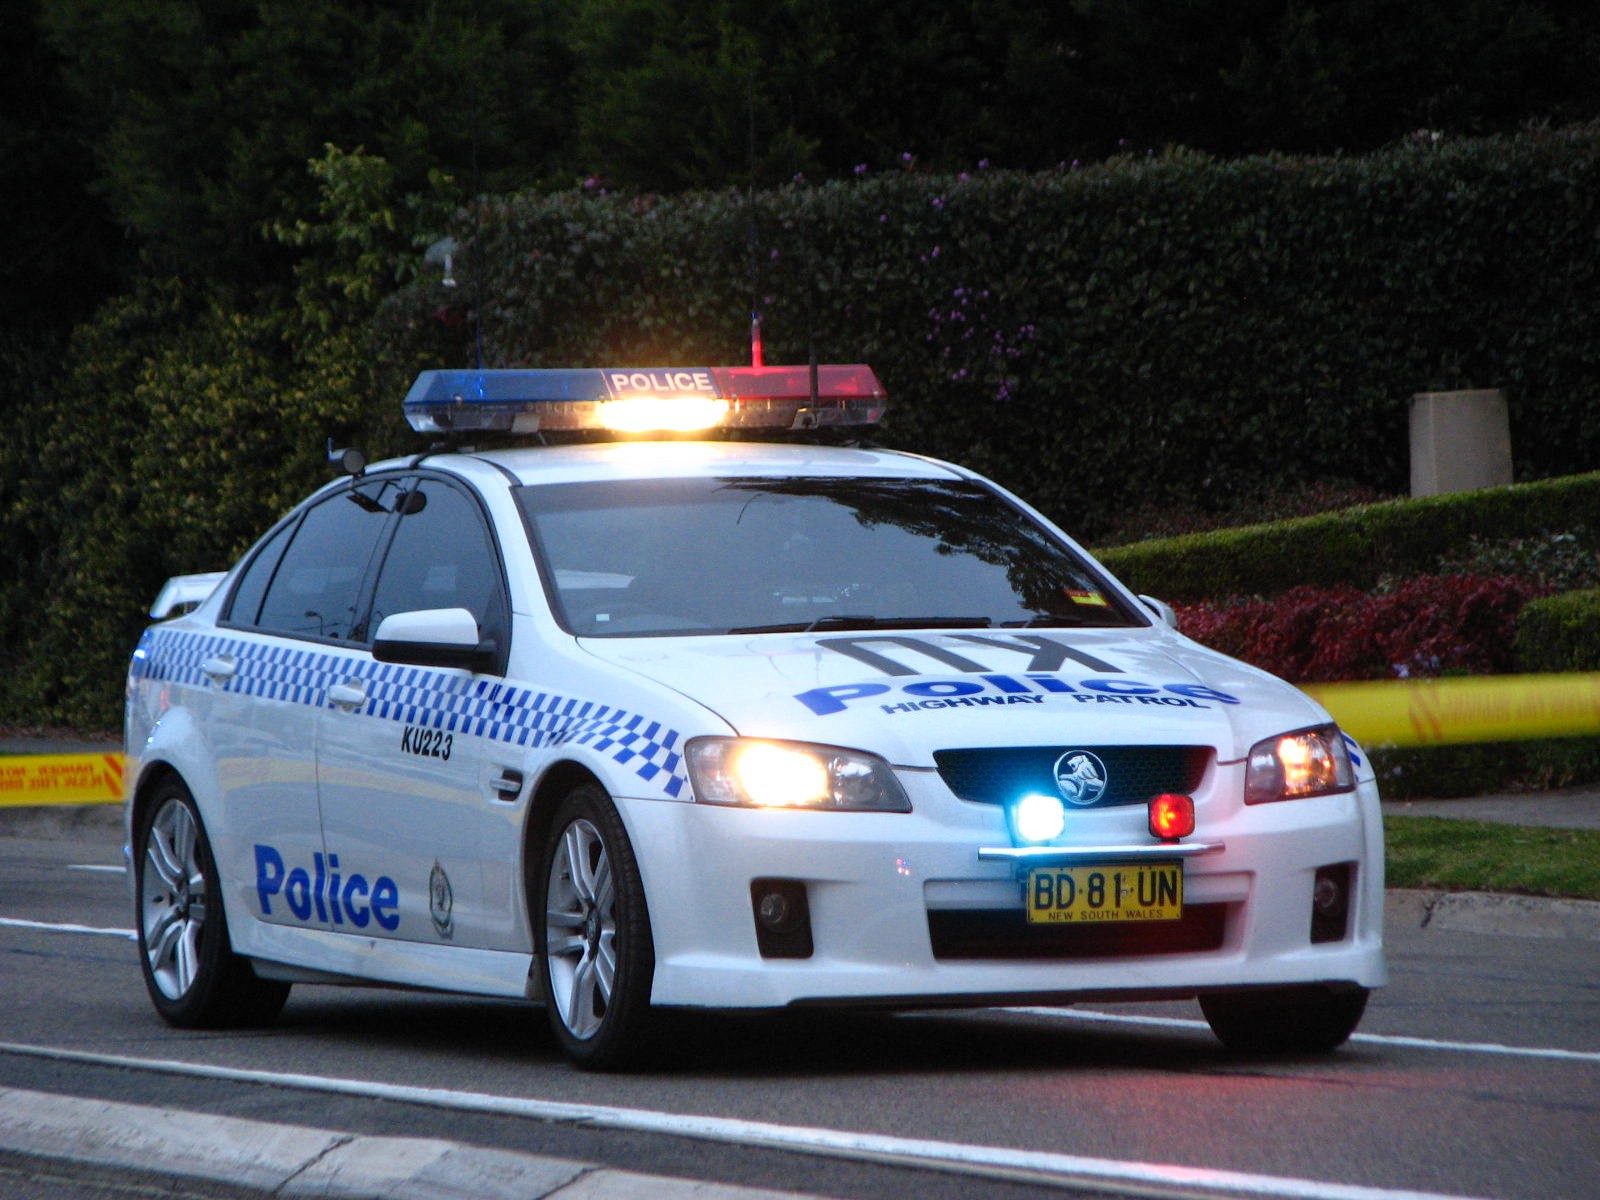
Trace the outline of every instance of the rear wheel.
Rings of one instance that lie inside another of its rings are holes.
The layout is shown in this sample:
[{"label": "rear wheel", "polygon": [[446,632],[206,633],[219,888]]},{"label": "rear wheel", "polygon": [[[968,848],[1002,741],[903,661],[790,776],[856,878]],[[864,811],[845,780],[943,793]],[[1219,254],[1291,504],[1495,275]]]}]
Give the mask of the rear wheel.
[{"label": "rear wheel", "polygon": [[278,1015],[289,993],[289,983],[259,979],[247,961],[233,953],[226,928],[220,880],[196,804],[186,787],[174,778],[161,784],[143,811],[136,833],[134,860],[137,934],[146,986],[156,1009],[169,1023],[182,1027],[214,1027],[268,1024]]},{"label": "rear wheel", "polygon": [[1247,1053],[1320,1053],[1332,1050],[1347,1041],[1361,1019],[1369,996],[1368,989],[1356,987],[1340,988],[1305,986],[1200,996],[1200,1006],[1213,1032],[1229,1049]]},{"label": "rear wheel", "polygon": [[618,1068],[636,1057],[646,1041],[654,956],[644,892],[638,866],[619,815],[606,793],[593,784],[577,788],[561,802],[544,845],[536,910],[541,967],[550,1025],[565,1054],[580,1067],[597,1070]]}]

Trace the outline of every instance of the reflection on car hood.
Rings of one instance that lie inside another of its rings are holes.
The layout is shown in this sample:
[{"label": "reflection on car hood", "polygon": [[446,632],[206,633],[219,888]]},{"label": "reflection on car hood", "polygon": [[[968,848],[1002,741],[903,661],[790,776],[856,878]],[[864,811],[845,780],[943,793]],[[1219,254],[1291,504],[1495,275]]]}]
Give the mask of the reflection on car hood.
[{"label": "reflection on car hood", "polygon": [[582,639],[588,653],[675,690],[718,714],[743,735],[795,739],[868,749],[901,766],[930,766],[936,748],[1071,744],[1177,744],[1214,746],[1221,761],[1237,760],[1265,736],[1330,720],[1323,709],[1290,685],[1161,628],[1057,631],[899,631],[634,639]]}]

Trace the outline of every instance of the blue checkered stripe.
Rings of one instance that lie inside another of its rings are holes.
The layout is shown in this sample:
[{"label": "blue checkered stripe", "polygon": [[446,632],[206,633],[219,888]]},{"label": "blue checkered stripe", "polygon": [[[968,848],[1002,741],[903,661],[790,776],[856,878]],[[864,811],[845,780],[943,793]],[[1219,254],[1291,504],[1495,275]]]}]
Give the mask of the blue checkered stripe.
[{"label": "blue checkered stripe", "polygon": [[133,678],[200,687],[206,682],[200,665],[208,658],[225,654],[236,660],[236,673],[224,685],[226,691],[284,703],[321,707],[329,686],[355,678],[363,680],[368,696],[359,713],[380,719],[470,735],[524,747],[583,745],[627,768],[669,798],[680,798],[689,788],[678,732],[646,717],[593,701],[418,667],[379,663],[365,656],[340,656],[317,649],[249,641],[230,636],[152,629],[142,637],[131,668]]}]

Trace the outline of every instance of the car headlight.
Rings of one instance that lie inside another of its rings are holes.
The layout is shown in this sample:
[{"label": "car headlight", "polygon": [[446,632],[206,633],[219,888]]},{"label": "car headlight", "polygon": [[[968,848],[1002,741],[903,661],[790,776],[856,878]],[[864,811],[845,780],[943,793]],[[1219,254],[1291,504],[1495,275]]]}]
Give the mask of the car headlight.
[{"label": "car headlight", "polygon": [[1312,797],[1347,791],[1354,787],[1354,773],[1342,734],[1336,725],[1325,725],[1276,736],[1258,743],[1251,749],[1247,762],[1244,800],[1247,805]]},{"label": "car headlight", "polygon": [[695,797],[700,802],[757,807],[844,811],[910,812],[910,803],[887,763],[876,756],[829,746],[740,738],[706,737],[689,740],[685,753]]}]

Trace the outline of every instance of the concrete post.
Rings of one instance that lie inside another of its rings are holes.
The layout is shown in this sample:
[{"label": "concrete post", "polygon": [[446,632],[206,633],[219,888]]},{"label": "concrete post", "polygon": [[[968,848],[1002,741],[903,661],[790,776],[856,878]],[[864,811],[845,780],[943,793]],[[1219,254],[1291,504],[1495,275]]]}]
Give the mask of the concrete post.
[{"label": "concrete post", "polygon": [[1512,471],[1508,408],[1500,390],[1466,390],[1462,391],[1418,393],[1412,397],[1410,409],[1411,494],[1415,497],[1511,484]]}]

